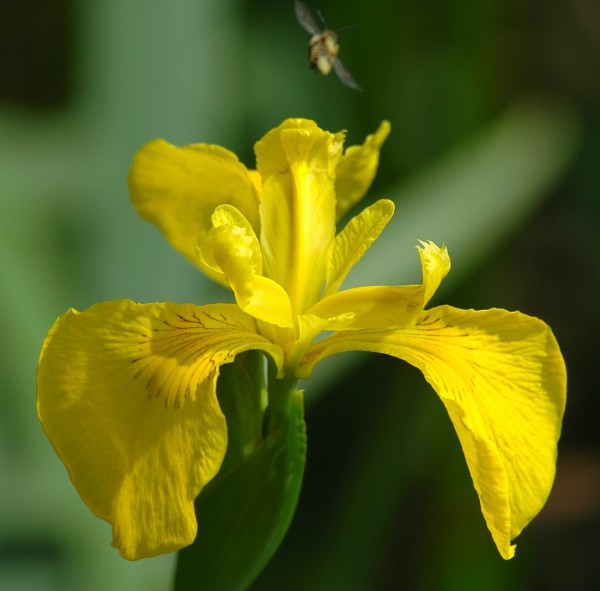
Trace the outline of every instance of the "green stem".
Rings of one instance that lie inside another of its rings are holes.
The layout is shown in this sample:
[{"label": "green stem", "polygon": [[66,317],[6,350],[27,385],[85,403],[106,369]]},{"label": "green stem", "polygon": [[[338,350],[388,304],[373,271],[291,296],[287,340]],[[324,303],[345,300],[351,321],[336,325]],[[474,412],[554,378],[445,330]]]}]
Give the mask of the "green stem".
[{"label": "green stem", "polygon": [[277,369],[274,364],[269,359],[268,370],[268,405],[265,412],[264,427],[264,434],[265,438],[287,418],[289,414],[291,395],[296,391],[297,379],[293,374],[287,375],[280,379],[277,378]]},{"label": "green stem", "polygon": [[[222,472],[203,489],[196,501],[196,512],[198,516],[198,534],[194,543],[180,551],[175,580],[175,591],[241,591],[248,588],[276,551],[284,537],[294,514],[301,488],[306,454],[306,433],[303,415],[303,396],[295,388],[295,379],[276,380],[273,373],[271,383],[272,404],[268,409],[269,424],[273,429],[255,448],[226,472]],[[236,390],[237,398],[245,392]]]}]

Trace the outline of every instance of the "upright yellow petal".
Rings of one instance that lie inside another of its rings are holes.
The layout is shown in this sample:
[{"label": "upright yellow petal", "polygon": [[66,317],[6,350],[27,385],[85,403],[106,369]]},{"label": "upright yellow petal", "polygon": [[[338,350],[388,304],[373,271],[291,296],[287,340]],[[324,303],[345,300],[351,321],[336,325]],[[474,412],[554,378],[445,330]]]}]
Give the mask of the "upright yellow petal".
[{"label": "upright yellow petal", "polygon": [[415,327],[395,330],[340,332],[310,346],[296,373],[301,377],[309,375],[315,363],[333,353],[352,350],[374,351],[391,355],[407,361],[420,369],[441,398],[457,431],[488,527],[501,555],[509,559],[514,553],[512,541],[541,509],[547,498],[554,479],[557,448],[566,396],[566,372],[563,359],[551,329],[540,320],[519,313],[500,310],[472,311],[443,306],[423,312]]},{"label": "upright yellow petal", "polygon": [[256,144],[257,166],[263,180],[263,192],[260,205],[261,231],[260,239],[263,255],[265,275],[283,287],[288,294],[295,314],[301,314],[318,300],[326,277],[326,271],[335,235],[335,201],[334,180],[335,168],[341,155],[342,137],[320,130],[314,122],[301,119],[294,119],[286,121]]},{"label": "upright yellow petal", "polygon": [[451,264],[449,255],[445,246],[439,247],[434,243],[430,241],[420,241],[420,246],[416,247],[419,253],[421,263],[423,280],[423,307],[426,305],[437,290],[442,281],[450,270]]},{"label": "upright yellow petal", "polygon": [[216,281],[224,284],[224,279],[197,259],[196,242],[200,234],[211,227],[211,216],[216,207],[223,204],[233,205],[246,217],[256,232],[260,229],[258,213],[258,197],[255,180],[232,152],[217,146],[198,144],[178,148],[162,140],[155,140],[143,147],[134,158],[129,177],[129,188],[132,202],[141,216],[158,226],[172,246]]},{"label": "upright yellow petal", "polygon": [[337,197],[336,216],[338,220],[363,198],[371,185],[376,173],[379,161],[379,152],[390,131],[390,125],[388,121],[383,121],[375,133],[368,136],[362,146],[352,146],[347,149],[337,167],[335,187]]},{"label": "upright yellow petal", "polygon": [[172,551],[190,544],[195,539],[197,529],[193,500],[218,471],[225,453],[227,441],[226,425],[215,395],[219,366],[232,361],[237,353],[251,349],[264,349],[282,366],[282,351],[254,332],[254,321],[234,305],[199,306],[172,304],[136,304],[128,300],[99,303],[83,312],[71,310],[57,320],[45,341],[40,358],[37,382],[38,410],[44,429],[82,498],[94,513],[112,524],[114,545],[126,559],[133,560]]},{"label": "upright yellow petal", "polygon": [[330,295],[338,290],[351,268],[364,254],[381,233],[393,215],[394,205],[392,201],[383,198],[362,211],[350,220],[343,230],[336,236],[333,251],[327,271],[327,281],[324,296]]}]

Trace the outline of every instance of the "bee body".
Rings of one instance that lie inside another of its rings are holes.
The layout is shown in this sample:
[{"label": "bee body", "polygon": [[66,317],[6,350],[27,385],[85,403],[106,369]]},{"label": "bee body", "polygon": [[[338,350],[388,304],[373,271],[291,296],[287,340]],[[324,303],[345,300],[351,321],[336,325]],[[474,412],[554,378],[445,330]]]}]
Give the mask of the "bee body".
[{"label": "bee body", "polygon": [[333,68],[341,82],[347,86],[356,90],[362,90],[351,74],[343,65],[338,56],[340,48],[337,32],[327,29],[321,30],[317,25],[309,9],[299,0],[295,0],[295,10],[297,19],[300,24],[311,36],[308,46],[309,63],[311,68],[323,75],[328,75]]},{"label": "bee body", "polygon": [[323,32],[312,36],[309,42],[309,60],[310,66],[321,74],[326,75],[330,73],[333,67],[334,62],[337,58],[339,51],[339,45],[336,32],[325,30]]}]

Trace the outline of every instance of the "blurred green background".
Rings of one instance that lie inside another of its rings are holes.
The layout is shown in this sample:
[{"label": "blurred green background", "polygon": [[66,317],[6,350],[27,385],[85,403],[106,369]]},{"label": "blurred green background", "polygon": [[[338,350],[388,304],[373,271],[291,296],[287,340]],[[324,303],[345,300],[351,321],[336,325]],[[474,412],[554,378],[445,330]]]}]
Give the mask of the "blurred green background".
[{"label": "blurred green background", "polygon": [[43,434],[35,412],[35,366],[43,337],[55,318],[69,307],[81,309],[101,300],[126,297],[139,301],[212,302],[231,297],[200,275],[165,243],[158,231],[139,219],[128,202],[125,179],[133,153],[145,142],[158,136],[177,144],[200,141],[225,145],[251,167],[253,142],[288,116],[310,117],[328,130],[348,129],[348,144],[358,143],[384,119],[392,121],[392,134],[383,149],[380,171],[368,198],[392,197],[398,205],[394,221],[350,277],[351,284],[418,282],[417,239],[430,239],[448,245],[454,268],[434,302],[474,308],[504,307],[544,318],[553,328],[565,355],[569,374],[569,396],[555,487],[546,508],[520,538],[515,559],[502,562],[486,529],[458,442],[440,403],[415,369],[382,356],[352,355],[321,364],[307,388],[308,468],[298,511],[283,547],[252,589],[304,591],[476,590],[590,590],[600,588],[600,373],[598,366],[600,323],[600,5],[592,0],[482,0],[476,3],[457,0],[384,0],[306,3],[322,11],[331,29],[357,24],[341,34],[341,58],[366,91],[359,93],[309,71],[306,55],[307,34],[295,22],[292,0],[4,0],[0,13],[0,591],[105,590],[164,590],[172,579],[173,555],[129,564],[110,548],[110,527],[86,510]]}]

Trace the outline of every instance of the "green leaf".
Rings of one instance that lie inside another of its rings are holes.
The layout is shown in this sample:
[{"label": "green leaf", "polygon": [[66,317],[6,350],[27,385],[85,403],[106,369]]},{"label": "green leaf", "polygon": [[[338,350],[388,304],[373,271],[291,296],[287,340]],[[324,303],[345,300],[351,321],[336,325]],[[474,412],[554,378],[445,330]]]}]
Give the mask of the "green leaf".
[{"label": "green leaf", "polygon": [[[175,582],[175,591],[234,591],[247,589],[269,560],[280,544],[288,528],[296,508],[301,486],[306,456],[306,440],[302,393],[291,386],[287,411],[275,428],[249,451],[249,431],[242,437],[236,435],[230,442],[225,468],[202,492],[195,503],[199,527],[196,542],[179,553]],[[248,402],[248,409],[227,414],[227,404],[223,404],[230,432],[235,432],[236,421],[255,416],[257,384],[262,378],[260,372],[248,371],[247,362],[253,363],[247,356],[243,364],[224,367],[218,386],[220,401],[234,396]],[[250,382],[255,385],[249,391],[247,387]],[[281,381],[276,389],[281,390]]]},{"label": "green leaf", "polygon": [[227,452],[220,473],[225,473],[243,461],[260,445],[263,439],[263,431],[264,411],[267,400],[267,394],[264,373],[264,353],[252,350],[236,356],[235,361],[222,367],[217,385],[217,394],[220,406],[226,418],[228,427],[228,441]]}]

